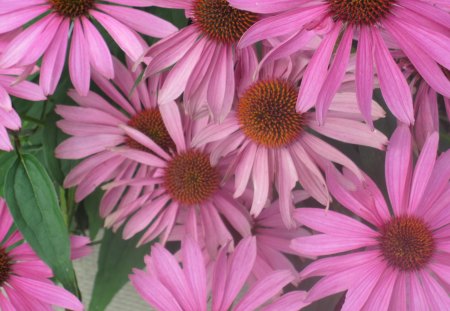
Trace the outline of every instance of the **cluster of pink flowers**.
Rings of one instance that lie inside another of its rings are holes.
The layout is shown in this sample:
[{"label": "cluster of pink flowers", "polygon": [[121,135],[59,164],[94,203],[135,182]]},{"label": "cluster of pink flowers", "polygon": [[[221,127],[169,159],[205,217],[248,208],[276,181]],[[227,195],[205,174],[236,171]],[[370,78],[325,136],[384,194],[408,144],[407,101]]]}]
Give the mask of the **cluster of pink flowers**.
[{"label": "cluster of pink flowers", "polygon": [[[76,187],[75,200],[79,203],[98,188],[105,190],[98,209],[107,229],[121,230],[124,240],[140,235],[138,246],[155,241],[143,270],[135,269],[129,278],[140,296],[157,310],[298,310],[326,297],[344,292],[337,310],[450,310],[450,151],[439,150],[440,118],[448,122],[450,115],[450,2],[446,0],[49,0],[0,1],[0,150],[12,151],[9,134],[20,129],[22,120],[13,108],[10,95],[37,102],[55,93],[66,64],[73,87],[67,94],[74,103],[59,102],[54,110],[61,118],[56,125],[69,137],[54,150],[58,159],[80,160],[64,179],[64,188]],[[0,302],[1,310],[28,310],[30,305],[56,305],[75,310],[84,308],[76,298],[50,282],[51,272],[24,243],[13,248],[22,236],[16,231],[0,245]],[[385,184],[377,184],[339,147],[347,144],[385,153]],[[189,25],[181,29],[145,10],[148,6],[184,10]],[[4,202],[0,203],[0,242],[4,239],[12,223]],[[389,138],[375,126],[388,115],[396,119],[396,128]],[[179,251],[171,254],[165,247],[168,242],[182,242]],[[381,101],[374,101],[374,89],[380,89],[388,112]],[[26,80],[29,76],[39,74],[39,85]],[[163,39],[149,46],[145,36]],[[110,51],[112,44],[119,46],[115,56]]]}]

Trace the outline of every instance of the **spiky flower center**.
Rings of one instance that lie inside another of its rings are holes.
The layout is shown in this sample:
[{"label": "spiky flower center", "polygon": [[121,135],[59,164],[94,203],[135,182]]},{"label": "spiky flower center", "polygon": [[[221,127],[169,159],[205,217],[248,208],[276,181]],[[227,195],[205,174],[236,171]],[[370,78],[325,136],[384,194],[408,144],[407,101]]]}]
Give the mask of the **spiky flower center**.
[{"label": "spiky flower center", "polygon": [[164,181],[165,186],[172,198],[181,203],[189,205],[200,204],[209,198],[215,193],[219,186],[219,173],[217,169],[211,166],[208,155],[198,150],[190,150],[186,152],[178,154],[169,162],[165,172]]},{"label": "spiky flower center", "polygon": [[302,133],[305,123],[304,116],[296,112],[297,91],[295,87],[286,81],[280,80],[268,80],[254,83],[244,94],[240,100],[237,109],[237,117],[244,133],[255,142],[264,146],[271,148],[275,148],[284,146],[294,141]]},{"label": "spiky flower center", "polygon": [[0,249],[0,286],[2,286],[9,278],[11,271],[11,259],[8,255],[5,249],[1,248]]},{"label": "spiky flower center", "polygon": [[334,19],[358,25],[362,24],[367,25],[373,25],[379,21],[389,13],[395,0],[328,0],[330,5],[330,11]]},{"label": "spiky flower center", "polygon": [[408,271],[421,269],[428,263],[434,252],[434,241],[432,233],[421,219],[413,217],[399,217],[393,219],[383,227],[380,242],[381,249],[385,258],[389,264],[403,271]]},{"label": "spiky flower center", "polygon": [[[143,110],[135,115],[128,121],[128,125],[133,128],[138,130],[150,138],[159,146],[166,151],[175,150],[176,148],[175,144],[171,138],[166,128],[159,110],[156,107],[151,109]],[[131,148],[149,152],[147,148],[131,138],[128,137],[126,140],[126,144]]]},{"label": "spiky flower center", "polygon": [[199,25],[203,33],[212,39],[220,42],[229,43],[233,43],[238,41],[248,28],[250,28],[257,20],[258,16],[254,13],[233,8],[229,4],[227,0],[195,0],[193,8],[195,22]]},{"label": "spiky flower center", "polygon": [[54,10],[56,11],[61,15],[67,17],[74,18],[86,15],[88,15],[89,10],[93,8],[95,0],[49,0],[52,5]]}]

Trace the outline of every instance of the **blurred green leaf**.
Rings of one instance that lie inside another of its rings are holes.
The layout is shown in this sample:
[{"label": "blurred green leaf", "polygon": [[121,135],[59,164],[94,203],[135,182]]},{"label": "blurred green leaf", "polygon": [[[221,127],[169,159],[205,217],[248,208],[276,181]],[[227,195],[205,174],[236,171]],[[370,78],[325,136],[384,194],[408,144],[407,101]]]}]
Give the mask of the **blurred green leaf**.
[{"label": "blurred green leaf", "polygon": [[83,206],[88,217],[89,227],[89,235],[91,240],[95,239],[100,229],[103,225],[104,221],[99,214],[99,208],[101,199],[104,193],[104,191],[99,188],[91,194],[82,202]]},{"label": "blurred green leaf", "polygon": [[15,152],[5,152],[0,155],[0,196],[4,198],[4,187],[6,179],[7,172],[8,172],[16,160],[17,158],[17,153]]},{"label": "blurred green leaf", "polygon": [[69,290],[79,296],[79,292],[75,275],[70,257],[70,247],[69,234],[58,203],[57,196],[53,183],[42,165],[33,155],[25,154],[17,158],[7,174],[5,186],[5,197],[16,225],[27,241],[36,252],[52,269],[56,278]]},{"label": "blurred green leaf", "polygon": [[98,269],[94,285],[91,302],[89,308],[90,311],[101,311],[105,309],[119,290],[128,282],[128,276],[132,271],[133,268],[142,268],[144,265],[144,256],[149,253],[150,247],[149,243],[138,248],[136,246],[140,236],[137,236],[129,240],[123,240],[121,231],[114,233],[110,230],[107,230],[103,238],[100,250],[100,254],[98,260]]}]

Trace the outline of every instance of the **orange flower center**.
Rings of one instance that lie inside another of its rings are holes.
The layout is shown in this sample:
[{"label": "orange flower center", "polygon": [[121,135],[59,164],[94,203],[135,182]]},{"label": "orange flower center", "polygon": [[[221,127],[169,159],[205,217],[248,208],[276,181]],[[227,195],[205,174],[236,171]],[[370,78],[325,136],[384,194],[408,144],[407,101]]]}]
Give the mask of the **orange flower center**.
[{"label": "orange flower center", "polygon": [[[135,115],[128,121],[128,125],[138,130],[153,140],[159,146],[166,151],[175,150],[176,148],[175,144],[171,138],[165,126],[159,110],[156,108],[151,108],[153,109],[144,110],[140,112]],[[136,149],[149,152],[147,148],[131,138],[127,137],[126,144],[131,148]]]},{"label": "orange flower center", "polygon": [[257,21],[258,16],[254,13],[236,9],[230,6],[227,0],[195,0],[193,9],[194,13],[194,19],[205,35],[218,42],[231,43],[237,42],[245,32],[248,29]]},{"label": "orange flower center", "polygon": [[393,219],[383,227],[382,234],[380,241],[380,246],[385,258],[389,264],[403,271],[417,270],[422,268],[428,263],[434,252],[434,240],[431,232],[422,220],[414,217],[401,217]]},{"label": "orange flower center", "polygon": [[73,18],[88,15],[89,10],[93,8],[95,0],[49,0],[53,7],[53,9],[63,16]]},{"label": "orange flower center", "polygon": [[286,81],[280,80],[271,80],[269,81],[259,81],[252,85],[245,93],[240,100],[237,109],[237,117],[244,133],[255,142],[264,146],[271,148],[281,147],[291,143],[302,133],[305,123],[304,116],[296,112],[297,91],[295,87]]},{"label": "orange flower center", "polygon": [[209,198],[215,193],[219,186],[220,179],[218,170],[210,165],[209,155],[197,150],[190,150],[186,152],[178,154],[169,162],[165,172],[164,181],[165,186],[172,198],[181,203],[189,205],[200,204]]},{"label": "orange flower center", "polygon": [[379,21],[389,13],[395,0],[328,0],[330,5],[330,11],[333,17],[337,20],[339,20],[353,24],[373,25]]},{"label": "orange flower center", "polygon": [[0,249],[0,286],[1,286],[8,280],[9,276],[11,273],[11,260],[7,253],[5,249],[1,248]]}]

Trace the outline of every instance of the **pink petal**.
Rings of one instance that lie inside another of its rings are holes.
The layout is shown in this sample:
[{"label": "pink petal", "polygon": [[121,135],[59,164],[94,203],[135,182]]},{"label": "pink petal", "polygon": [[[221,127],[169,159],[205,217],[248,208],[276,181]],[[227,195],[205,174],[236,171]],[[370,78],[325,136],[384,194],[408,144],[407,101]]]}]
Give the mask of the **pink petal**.
[{"label": "pink petal", "polygon": [[83,29],[81,23],[79,19],[75,19],[69,56],[69,72],[71,80],[75,88],[82,96],[86,96],[88,94],[90,86],[90,70],[89,55],[87,45],[88,44],[85,39]]}]

